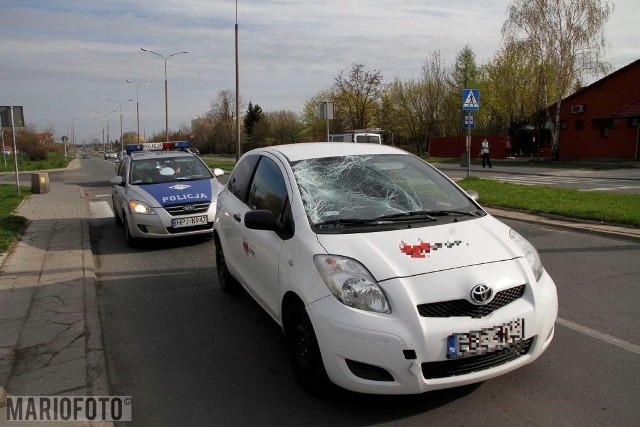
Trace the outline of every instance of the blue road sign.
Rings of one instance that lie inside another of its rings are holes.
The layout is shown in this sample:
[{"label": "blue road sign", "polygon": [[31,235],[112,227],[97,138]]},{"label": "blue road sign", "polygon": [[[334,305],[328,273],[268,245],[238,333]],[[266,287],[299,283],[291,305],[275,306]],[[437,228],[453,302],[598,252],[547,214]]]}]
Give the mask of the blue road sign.
[{"label": "blue road sign", "polygon": [[463,89],[462,94],[462,109],[465,111],[475,111],[479,109],[479,104],[480,98],[478,89]]},{"label": "blue road sign", "polygon": [[464,123],[463,128],[466,129],[473,129],[475,126],[474,116],[470,114],[464,116]]}]

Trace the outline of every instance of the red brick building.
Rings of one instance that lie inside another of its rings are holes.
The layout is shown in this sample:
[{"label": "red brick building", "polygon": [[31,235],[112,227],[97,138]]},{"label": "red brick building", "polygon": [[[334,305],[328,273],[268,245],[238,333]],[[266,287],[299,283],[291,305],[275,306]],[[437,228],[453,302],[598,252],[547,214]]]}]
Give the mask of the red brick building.
[{"label": "red brick building", "polygon": [[[561,158],[587,158],[638,159],[640,110],[640,59],[639,59],[569,96],[562,101],[560,116],[559,154]],[[555,118],[555,105],[550,110],[550,116]]]}]

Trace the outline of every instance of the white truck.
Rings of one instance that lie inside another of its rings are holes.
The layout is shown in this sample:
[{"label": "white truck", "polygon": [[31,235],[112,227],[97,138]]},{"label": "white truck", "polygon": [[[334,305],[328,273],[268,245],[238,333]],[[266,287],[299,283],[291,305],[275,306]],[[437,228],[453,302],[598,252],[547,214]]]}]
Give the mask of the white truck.
[{"label": "white truck", "polygon": [[364,143],[382,144],[381,134],[382,130],[377,128],[375,129],[362,129],[350,131],[340,134],[329,134],[329,142],[341,142]]}]

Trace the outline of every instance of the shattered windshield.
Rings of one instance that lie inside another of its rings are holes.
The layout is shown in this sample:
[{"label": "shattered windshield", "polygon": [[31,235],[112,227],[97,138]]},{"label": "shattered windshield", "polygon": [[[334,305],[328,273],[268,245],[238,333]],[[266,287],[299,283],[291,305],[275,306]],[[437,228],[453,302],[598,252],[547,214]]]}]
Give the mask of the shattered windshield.
[{"label": "shattered windshield", "polygon": [[354,222],[362,220],[374,220],[383,217],[393,217],[408,213],[449,212],[460,212],[464,214],[470,211],[477,211],[477,207],[470,202],[467,197],[434,169],[418,158],[410,155],[395,154],[389,155],[346,156],[314,159],[300,161],[291,165],[299,188],[306,213],[311,225],[348,220]]}]

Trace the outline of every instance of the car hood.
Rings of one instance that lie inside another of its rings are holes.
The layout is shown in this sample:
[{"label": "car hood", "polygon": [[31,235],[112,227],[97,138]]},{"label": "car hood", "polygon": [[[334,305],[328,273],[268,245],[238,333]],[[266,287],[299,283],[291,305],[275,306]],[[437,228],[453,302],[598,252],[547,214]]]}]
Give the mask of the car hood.
[{"label": "car hood", "polygon": [[132,193],[142,199],[152,207],[166,207],[174,205],[181,205],[191,203],[201,203],[205,202],[214,203],[223,187],[216,179],[206,180],[183,181],[164,183],[140,185],[131,185],[130,189]]},{"label": "car hood", "polygon": [[509,237],[509,227],[489,215],[481,218],[453,223],[398,230],[352,234],[317,234],[317,239],[329,254],[340,255],[355,259],[362,263],[378,281],[398,277],[404,277],[480,264],[504,261],[523,256]]}]

